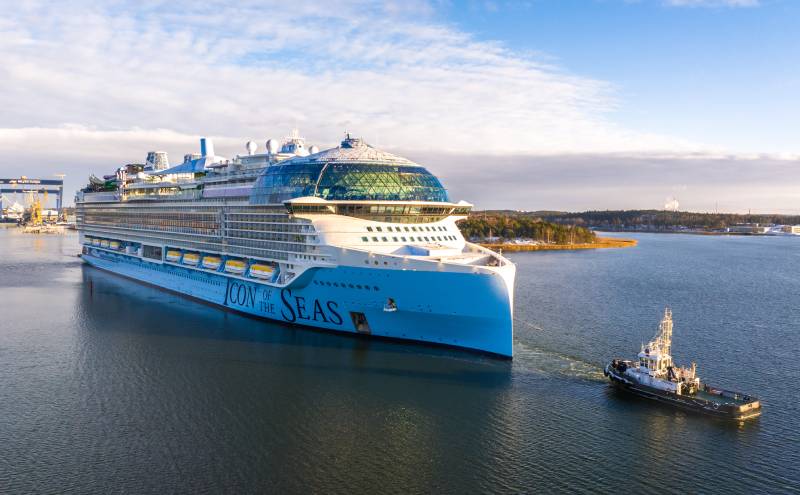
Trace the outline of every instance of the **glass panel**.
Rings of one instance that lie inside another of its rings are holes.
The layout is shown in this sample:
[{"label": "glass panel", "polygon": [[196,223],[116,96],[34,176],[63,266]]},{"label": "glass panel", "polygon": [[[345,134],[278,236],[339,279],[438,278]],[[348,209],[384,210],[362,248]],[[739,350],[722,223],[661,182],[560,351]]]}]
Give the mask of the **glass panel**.
[{"label": "glass panel", "polygon": [[[327,164],[302,162],[298,163],[290,160],[285,163],[268,167],[259,177],[253,189],[250,200],[250,204],[275,204],[290,199],[305,196],[316,196],[330,200],[418,201],[448,202],[447,192],[438,179],[423,167],[353,163],[331,163]],[[413,208],[408,212],[401,206],[372,205],[370,213],[403,214],[416,213]]]},{"label": "glass panel", "polygon": [[[436,177],[422,167],[386,165],[360,164],[329,164],[322,173],[317,190],[317,196],[331,200],[372,200],[395,201],[425,201],[448,202],[447,192]],[[379,212],[395,213],[394,206],[382,207]]]}]

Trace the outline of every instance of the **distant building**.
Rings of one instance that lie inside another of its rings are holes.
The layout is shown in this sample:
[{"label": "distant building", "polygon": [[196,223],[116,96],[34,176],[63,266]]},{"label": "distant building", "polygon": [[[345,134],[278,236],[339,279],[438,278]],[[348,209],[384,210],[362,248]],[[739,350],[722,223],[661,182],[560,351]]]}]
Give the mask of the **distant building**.
[{"label": "distant building", "polygon": [[800,225],[784,225],[782,228],[782,232],[788,234],[796,235],[800,235]]},{"label": "distant building", "polygon": [[731,226],[726,229],[727,233],[748,234],[767,234],[770,230],[770,226],[758,224],[759,223],[748,223],[746,224],[740,224]]}]

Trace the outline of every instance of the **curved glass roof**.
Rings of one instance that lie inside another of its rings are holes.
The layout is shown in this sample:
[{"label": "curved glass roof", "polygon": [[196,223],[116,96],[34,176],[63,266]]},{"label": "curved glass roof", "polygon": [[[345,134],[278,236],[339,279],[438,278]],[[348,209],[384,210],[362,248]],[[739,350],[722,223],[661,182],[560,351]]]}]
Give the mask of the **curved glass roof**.
[{"label": "curved glass roof", "polygon": [[250,200],[250,204],[273,204],[297,197],[314,196],[328,200],[417,201],[450,202],[446,191],[438,179],[424,168],[406,159],[377,150],[360,141],[347,138],[342,146],[304,157],[296,158],[268,167],[262,172],[254,186]]}]

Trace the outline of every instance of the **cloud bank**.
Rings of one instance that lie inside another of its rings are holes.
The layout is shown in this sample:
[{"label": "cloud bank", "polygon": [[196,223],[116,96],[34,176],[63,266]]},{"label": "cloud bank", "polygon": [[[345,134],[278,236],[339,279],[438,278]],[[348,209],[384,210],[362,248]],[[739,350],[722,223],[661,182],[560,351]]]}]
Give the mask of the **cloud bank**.
[{"label": "cloud bank", "polygon": [[169,129],[178,133],[252,137],[283,133],[297,124],[309,138],[331,142],[348,129],[384,146],[459,151],[474,149],[492,152],[596,152],[686,148],[690,144],[674,138],[621,128],[604,117],[616,106],[608,83],[574,75],[510,51],[498,43],[479,41],[455,28],[425,20],[425,4],[391,4],[378,6],[371,2],[292,2],[244,1],[236,2],[192,2],[96,3],[26,2],[0,24],[0,49],[5,55],[0,81],[6,90],[0,128],[46,128],[58,133],[65,124],[76,123],[102,131],[133,129]]},{"label": "cloud bank", "polygon": [[[296,125],[310,142],[323,147],[336,144],[346,130],[386,149],[406,152],[426,164],[435,156],[434,171],[451,179],[451,190],[486,206],[506,206],[512,196],[522,209],[535,206],[523,196],[530,187],[515,179],[519,194],[469,187],[466,177],[481,181],[480,175],[461,174],[471,155],[512,160],[515,177],[536,176],[536,156],[559,165],[562,179],[575,182],[577,169],[590,188],[592,174],[607,175],[605,156],[690,158],[697,155],[716,158],[721,150],[673,136],[660,135],[615,124],[608,116],[618,105],[612,84],[575,74],[494,42],[482,40],[436,19],[436,5],[421,1],[377,3],[357,0],[279,2],[258,0],[223,1],[65,2],[29,0],[8,11],[0,23],[2,106],[0,117],[0,175],[68,173],[68,187],[77,188],[89,171],[102,174],[125,162],[141,162],[148,149],[165,149],[175,162],[184,153],[196,150],[199,135],[214,136],[218,151],[228,155],[244,152],[244,141],[283,136]],[[746,4],[747,0],[712,1],[670,0],[671,5]],[[553,199],[552,209],[573,203]],[[644,162],[630,161],[630,166],[649,170]],[[658,204],[670,194],[658,193]],[[624,177],[631,171],[614,169]]]}]

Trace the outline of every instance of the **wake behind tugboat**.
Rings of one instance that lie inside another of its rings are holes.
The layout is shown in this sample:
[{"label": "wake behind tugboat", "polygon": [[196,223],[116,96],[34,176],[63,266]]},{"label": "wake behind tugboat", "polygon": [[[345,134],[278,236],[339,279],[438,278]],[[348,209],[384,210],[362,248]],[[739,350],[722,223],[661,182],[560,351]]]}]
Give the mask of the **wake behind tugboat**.
[{"label": "wake behind tugboat", "polygon": [[653,399],[679,407],[726,419],[743,420],[758,417],[761,413],[760,401],[756,398],[742,393],[715,388],[701,382],[696,373],[696,364],[692,363],[691,368],[675,366],[672,360],[671,347],[673,324],[671,310],[666,308],[657,333],[654,339],[642,347],[637,361],[615,359],[605,367],[604,373],[612,383],[622,389],[643,397]]}]

